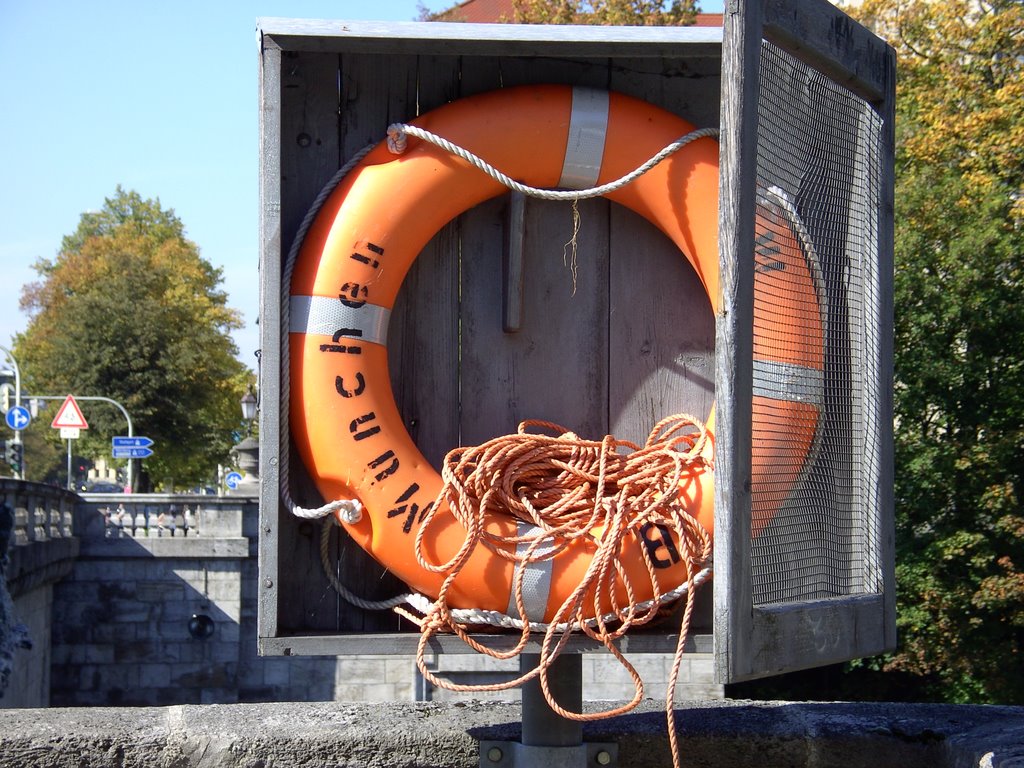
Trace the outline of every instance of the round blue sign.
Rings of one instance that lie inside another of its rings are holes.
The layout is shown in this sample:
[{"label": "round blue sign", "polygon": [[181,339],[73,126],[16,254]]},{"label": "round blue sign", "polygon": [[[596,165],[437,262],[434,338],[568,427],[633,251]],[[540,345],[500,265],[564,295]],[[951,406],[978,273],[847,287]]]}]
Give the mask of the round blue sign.
[{"label": "round blue sign", "polygon": [[17,431],[25,429],[29,424],[31,420],[31,416],[29,410],[23,406],[14,406],[9,409],[6,414],[6,422],[9,428]]},{"label": "round blue sign", "polygon": [[229,489],[236,489],[244,477],[237,471],[233,471],[226,474],[225,481]]}]

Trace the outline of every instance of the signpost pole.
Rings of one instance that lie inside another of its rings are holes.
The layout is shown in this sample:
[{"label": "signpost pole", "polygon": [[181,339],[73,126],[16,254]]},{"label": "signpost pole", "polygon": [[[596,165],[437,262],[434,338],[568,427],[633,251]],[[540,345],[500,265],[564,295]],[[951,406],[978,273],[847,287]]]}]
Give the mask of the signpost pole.
[{"label": "signpost pole", "polygon": [[[134,436],[132,420],[126,409],[120,403],[113,399],[101,396],[78,396],[75,400],[88,401],[99,401],[108,403],[118,408],[126,420],[128,436]],[[134,489],[133,482],[133,460],[129,459],[127,465],[127,484],[130,489]],[[37,396],[36,400],[62,400],[66,398],[56,396]]]},{"label": "signpost pole", "polygon": [[[12,365],[15,377],[15,407],[20,410],[21,402],[21,389],[20,370],[18,364],[11,351],[4,346],[0,346],[0,351],[3,351]],[[24,471],[24,460],[22,459],[21,466],[18,470],[14,472],[16,479],[24,480],[25,476]],[[22,443],[21,438],[20,429],[16,429],[13,441],[16,445]]]}]

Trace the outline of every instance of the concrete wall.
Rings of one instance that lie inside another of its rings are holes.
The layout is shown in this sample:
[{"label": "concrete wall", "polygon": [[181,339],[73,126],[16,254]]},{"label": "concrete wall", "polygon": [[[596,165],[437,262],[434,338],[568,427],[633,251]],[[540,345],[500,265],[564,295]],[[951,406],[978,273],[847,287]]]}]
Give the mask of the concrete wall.
[{"label": "concrete wall", "polygon": [[[517,705],[499,702],[473,702],[462,704],[298,704],[294,703],[153,708],[103,708],[0,711],[0,768],[84,768],[173,766],[179,768],[475,768],[480,765],[480,740],[507,741],[520,739],[521,713]],[[681,706],[676,712],[683,768],[801,768],[1008,768],[1024,764],[1024,708],[927,705],[876,705],[716,702]],[[611,768],[659,768],[670,765],[665,715],[653,707],[585,726],[584,741],[615,743],[618,755]],[[527,761],[524,765],[566,765],[570,763]]]}]

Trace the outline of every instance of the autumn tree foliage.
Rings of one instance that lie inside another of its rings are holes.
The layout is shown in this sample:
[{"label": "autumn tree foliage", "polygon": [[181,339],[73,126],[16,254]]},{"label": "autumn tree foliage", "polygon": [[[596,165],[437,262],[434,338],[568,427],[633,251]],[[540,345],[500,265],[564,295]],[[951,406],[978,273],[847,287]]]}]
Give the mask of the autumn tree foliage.
[{"label": "autumn tree foliage", "polygon": [[898,652],[878,664],[918,683],[920,697],[956,701],[1024,703],[1024,510],[1021,497],[1024,474],[1024,6],[1018,0],[975,1],[867,0],[852,12],[889,39],[898,52],[896,235],[896,457],[897,533],[900,646]]},{"label": "autumn tree foliage", "polygon": [[[185,237],[184,227],[173,211],[120,186],[100,211],[82,214],[77,230],[65,237],[56,258],[35,264],[41,279],[23,288],[22,307],[31,315],[27,330],[15,340],[28,392],[106,396],[121,403],[132,417],[135,432],[155,439],[155,455],[145,460],[143,473],[158,484],[171,477],[178,485],[198,483],[212,476],[219,462],[224,462],[241,426],[239,401],[252,375],[235,357],[237,351],[228,333],[241,323],[220,287],[222,273],[201,257],[197,246]],[[126,420],[114,407],[82,403],[90,425],[74,450],[85,456],[110,457],[110,436],[125,434]]]},{"label": "autumn tree foliage", "polygon": [[585,24],[641,26],[672,25],[692,25],[699,9],[695,0],[604,0],[512,0],[513,12],[512,18],[506,20],[518,23],[545,24]]}]

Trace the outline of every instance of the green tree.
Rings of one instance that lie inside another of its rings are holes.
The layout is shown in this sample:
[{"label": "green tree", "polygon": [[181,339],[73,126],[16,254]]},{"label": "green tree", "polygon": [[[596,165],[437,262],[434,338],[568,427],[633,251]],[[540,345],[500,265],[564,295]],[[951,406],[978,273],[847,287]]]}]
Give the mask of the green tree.
[{"label": "green tree", "polygon": [[[28,328],[15,342],[29,392],[105,396],[120,402],[131,415],[136,433],[151,436],[156,443],[154,456],[144,462],[145,475],[159,482],[172,477],[177,485],[200,482],[212,475],[217,464],[224,461],[241,427],[238,402],[253,376],[235,357],[237,351],[228,333],[241,324],[237,313],[228,307],[226,294],[219,288],[222,273],[201,257],[197,246],[185,237],[183,224],[173,211],[119,187],[99,212],[83,214],[75,232],[65,237],[54,261],[40,260],[35,266],[42,279],[23,288],[22,305],[31,317]],[[109,455],[110,436],[124,433],[124,417],[112,406],[82,402],[91,426],[75,450],[96,457]]]},{"label": "green tree", "polygon": [[932,2],[925,0],[868,0],[853,11],[891,40],[899,55],[896,240],[896,490],[900,649],[876,665],[917,679],[923,697],[954,701],[1024,703],[1024,512],[1020,503],[1024,468],[1024,53],[1024,7],[1017,0]]}]

